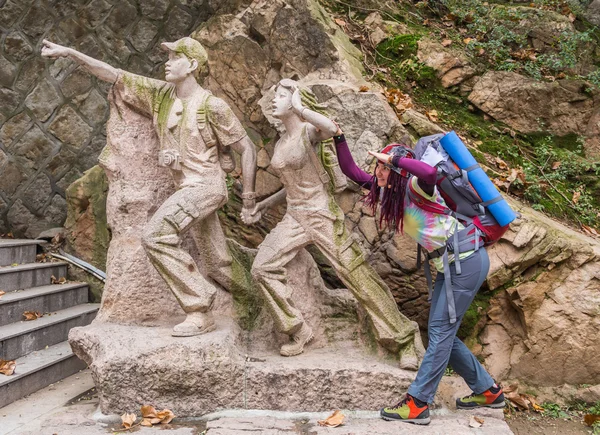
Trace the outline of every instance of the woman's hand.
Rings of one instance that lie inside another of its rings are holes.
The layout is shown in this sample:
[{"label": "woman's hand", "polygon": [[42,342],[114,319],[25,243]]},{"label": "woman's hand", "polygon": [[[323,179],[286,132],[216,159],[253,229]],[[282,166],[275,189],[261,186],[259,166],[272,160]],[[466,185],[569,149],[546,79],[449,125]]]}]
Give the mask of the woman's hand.
[{"label": "woman's hand", "polygon": [[241,216],[242,220],[246,225],[250,225],[258,222],[262,217],[263,210],[267,207],[266,200],[257,203],[252,210],[243,209]]},{"label": "woman's hand", "polygon": [[367,153],[373,156],[380,161],[384,163],[391,164],[391,158],[392,156],[388,154],[381,153],[370,151]]},{"label": "woman's hand", "polygon": [[295,90],[292,96],[291,101],[292,107],[294,111],[298,116],[302,117],[302,111],[306,109],[302,104],[301,94],[299,89],[295,89]]},{"label": "woman's hand", "polygon": [[70,48],[62,46],[58,44],[53,43],[45,39],[43,41],[43,45],[41,50],[41,54],[43,57],[54,58],[67,57],[69,54]]}]

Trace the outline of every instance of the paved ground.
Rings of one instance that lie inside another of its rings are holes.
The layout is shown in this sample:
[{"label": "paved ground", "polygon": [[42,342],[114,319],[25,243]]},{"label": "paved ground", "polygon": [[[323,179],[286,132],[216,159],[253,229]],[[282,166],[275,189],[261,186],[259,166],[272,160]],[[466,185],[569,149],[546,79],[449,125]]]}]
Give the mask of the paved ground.
[{"label": "paved ground", "polygon": [[[0,435],[90,435],[134,432],[140,435],[152,434],[171,435],[368,435],[422,434],[427,435],[472,434],[507,435],[512,433],[504,421],[501,410],[482,410],[476,413],[443,409],[433,411],[431,425],[419,426],[395,422],[386,422],[378,418],[377,413],[368,411],[344,412],[347,417],[344,425],[337,428],[324,428],[317,425],[317,420],[326,418],[329,413],[287,413],[281,412],[233,410],[207,415],[199,419],[175,420],[175,424],[151,428],[137,427],[130,431],[120,431],[120,419],[115,416],[104,416],[97,412],[98,400],[94,393],[90,370],[85,370],[60,382],[5,407],[0,409]],[[470,415],[482,417],[485,421],[480,428],[469,428]]]}]

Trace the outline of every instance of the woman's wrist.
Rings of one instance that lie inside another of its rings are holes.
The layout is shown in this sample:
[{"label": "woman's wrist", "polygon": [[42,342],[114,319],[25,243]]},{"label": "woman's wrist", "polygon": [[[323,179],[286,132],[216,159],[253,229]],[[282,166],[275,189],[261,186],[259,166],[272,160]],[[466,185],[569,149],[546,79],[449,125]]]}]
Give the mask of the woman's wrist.
[{"label": "woman's wrist", "polygon": [[345,142],[345,137],[343,132],[340,132],[340,133],[333,136],[334,141],[336,144],[340,143]]}]

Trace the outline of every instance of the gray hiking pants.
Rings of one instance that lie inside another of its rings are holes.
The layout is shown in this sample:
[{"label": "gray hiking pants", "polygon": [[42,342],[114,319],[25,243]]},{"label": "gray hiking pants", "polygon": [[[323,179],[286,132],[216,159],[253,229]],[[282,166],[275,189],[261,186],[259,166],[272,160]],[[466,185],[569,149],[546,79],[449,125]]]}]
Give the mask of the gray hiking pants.
[{"label": "gray hiking pants", "polygon": [[480,394],[493,386],[494,381],[477,359],[460,339],[456,335],[464,315],[487,276],[489,269],[489,258],[485,248],[481,248],[472,255],[466,259],[461,261],[462,273],[457,275],[453,264],[450,265],[453,292],[456,309],[456,323],[450,323],[446,293],[444,274],[438,273],[435,283],[429,317],[428,327],[429,343],[423,360],[420,366],[415,380],[408,389],[409,394],[424,402],[429,403],[433,402],[436,391],[448,364],[464,379],[473,392]]}]

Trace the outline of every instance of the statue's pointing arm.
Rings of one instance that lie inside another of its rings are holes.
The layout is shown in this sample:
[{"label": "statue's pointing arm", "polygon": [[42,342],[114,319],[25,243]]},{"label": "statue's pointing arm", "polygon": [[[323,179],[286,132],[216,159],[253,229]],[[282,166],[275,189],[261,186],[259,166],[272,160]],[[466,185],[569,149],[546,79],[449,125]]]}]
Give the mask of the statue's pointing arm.
[{"label": "statue's pointing arm", "polygon": [[166,83],[162,81],[141,76],[118,69],[106,63],[86,55],[73,49],[66,47],[44,40],[41,53],[43,57],[54,58],[64,57],[72,59],[92,74],[102,80],[113,84],[123,100],[135,108],[141,113],[149,117],[153,116],[155,108],[160,96],[165,94],[160,91],[167,90]]},{"label": "statue's pointing arm", "polygon": [[72,59],[84,67],[89,72],[101,80],[114,84],[118,77],[119,70],[106,63],[86,55],[71,48],[66,47],[44,40],[41,53],[43,57],[54,58],[66,57]]}]

